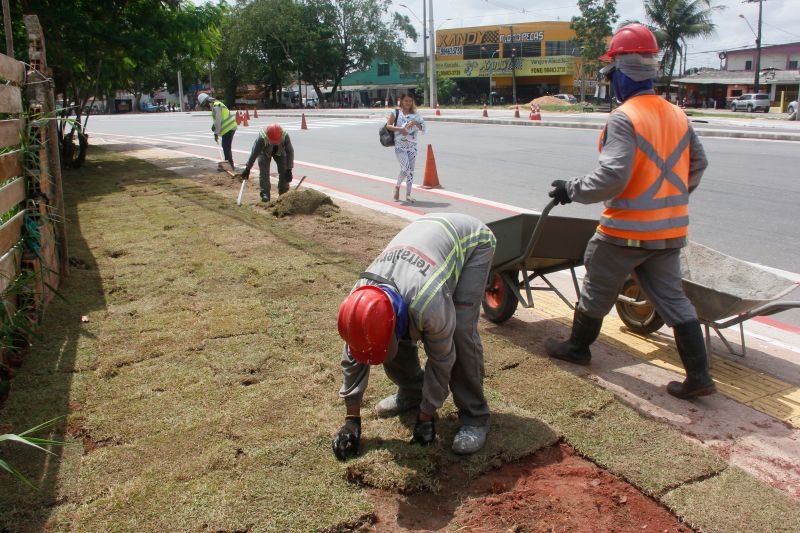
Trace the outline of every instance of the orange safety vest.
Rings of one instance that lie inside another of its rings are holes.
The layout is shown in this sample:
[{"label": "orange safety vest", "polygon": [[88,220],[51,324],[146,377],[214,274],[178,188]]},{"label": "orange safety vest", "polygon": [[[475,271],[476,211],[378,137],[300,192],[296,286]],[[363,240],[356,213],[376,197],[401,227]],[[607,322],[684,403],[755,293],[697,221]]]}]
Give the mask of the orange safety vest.
[{"label": "orange safety vest", "polygon": [[[634,128],[637,148],[630,180],[622,193],[607,202],[598,229],[604,234],[629,241],[629,245],[636,246],[638,241],[648,241],[686,237],[688,233],[688,181],[690,162],[689,149],[691,134],[687,117],[681,109],[656,95],[640,95],[629,100],[617,109],[628,117]],[[601,153],[605,136],[605,128],[601,134],[599,146]]]}]

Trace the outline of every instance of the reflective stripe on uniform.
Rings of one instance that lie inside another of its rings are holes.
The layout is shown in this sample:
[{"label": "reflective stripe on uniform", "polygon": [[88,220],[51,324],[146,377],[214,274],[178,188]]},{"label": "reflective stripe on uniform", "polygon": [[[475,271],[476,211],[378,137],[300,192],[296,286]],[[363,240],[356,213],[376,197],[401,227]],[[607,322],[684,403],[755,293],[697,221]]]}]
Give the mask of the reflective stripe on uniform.
[{"label": "reflective stripe on uniform", "polygon": [[[220,132],[216,132],[219,136],[224,135],[229,132],[236,129],[236,121],[234,116],[222,102],[217,101],[212,105],[217,108],[218,108],[221,114],[220,127]],[[213,112],[212,114],[212,121],[213,119]]]},{"label": "reflective stripe on uniform", "polygon": [[[636,152],[631,177],[624,191],[616,197],[606,202],[606,207],[600,220],[599,232],[632,242],[684,237],[688,234],[688,198],[689,148],[692,137],[692,132],[682,111],[659,97],[647,95],[631,98],[617,110],[626,115],[632,124],[636,135]],[[600,143],[602,149],[603,131]]]}]

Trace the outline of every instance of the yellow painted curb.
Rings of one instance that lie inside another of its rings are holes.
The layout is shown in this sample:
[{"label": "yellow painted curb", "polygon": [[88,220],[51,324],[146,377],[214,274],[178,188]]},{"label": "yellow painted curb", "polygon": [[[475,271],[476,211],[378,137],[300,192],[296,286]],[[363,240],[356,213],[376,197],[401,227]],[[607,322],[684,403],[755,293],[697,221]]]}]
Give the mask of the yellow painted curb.
[{"label": "yellow painted curb", "polygon": [[[781,420],[796,428],[800,428],[800,388],[769,375],[752,369],[733,361],[711,355],[711,372],[720,393],[764,413]],[[683,368],[672,338],[656,333],[649,336],[643,336],[630,332],[618,317],[609,315],[605,318],[601,332],[604,336],[602,340],[625,351],[638,358],[646,360],[655,365],[679,373],[683,373]],[[537,293],[536,305],[535,309],[537,314],[571,326],[572,312],[555,294]]]}]

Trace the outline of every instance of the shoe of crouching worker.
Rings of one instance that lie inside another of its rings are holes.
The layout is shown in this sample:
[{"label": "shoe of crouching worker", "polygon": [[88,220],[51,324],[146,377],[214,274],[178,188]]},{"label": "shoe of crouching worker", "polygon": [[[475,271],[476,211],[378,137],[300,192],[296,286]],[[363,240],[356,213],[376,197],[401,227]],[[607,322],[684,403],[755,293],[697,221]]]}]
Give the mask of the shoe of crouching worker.
[{"label": "shoe of crouching worker", "polygon": [[375,408],[376,415],[381,418],[387,418],[396,416],[404,412],[419,408],[420,403],[421,403],[419,399],[414,400],[401,397],[397,394],[395,394],[385,398],[378,403]]},{"label": "shoe of crouching worker", "polygon": [[480,450],[485,444],[490,425],[480,426],[463,425],[455,435],[452,446],[452,451],[457,454],[462,455],[467,455],[472,454]]}]

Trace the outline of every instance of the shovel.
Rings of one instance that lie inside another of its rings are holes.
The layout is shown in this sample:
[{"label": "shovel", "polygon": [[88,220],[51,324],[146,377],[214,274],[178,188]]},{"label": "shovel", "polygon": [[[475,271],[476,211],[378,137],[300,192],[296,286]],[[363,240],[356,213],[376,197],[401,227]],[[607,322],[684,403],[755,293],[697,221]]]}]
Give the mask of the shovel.
[{"label": "shovel", "polygon": [[218,170],[222,170],[232,178],[236,177],[229,161],[225,160],[221,147],[218,141],[215,143],[217,144],[220,160],[218,163]]}]

